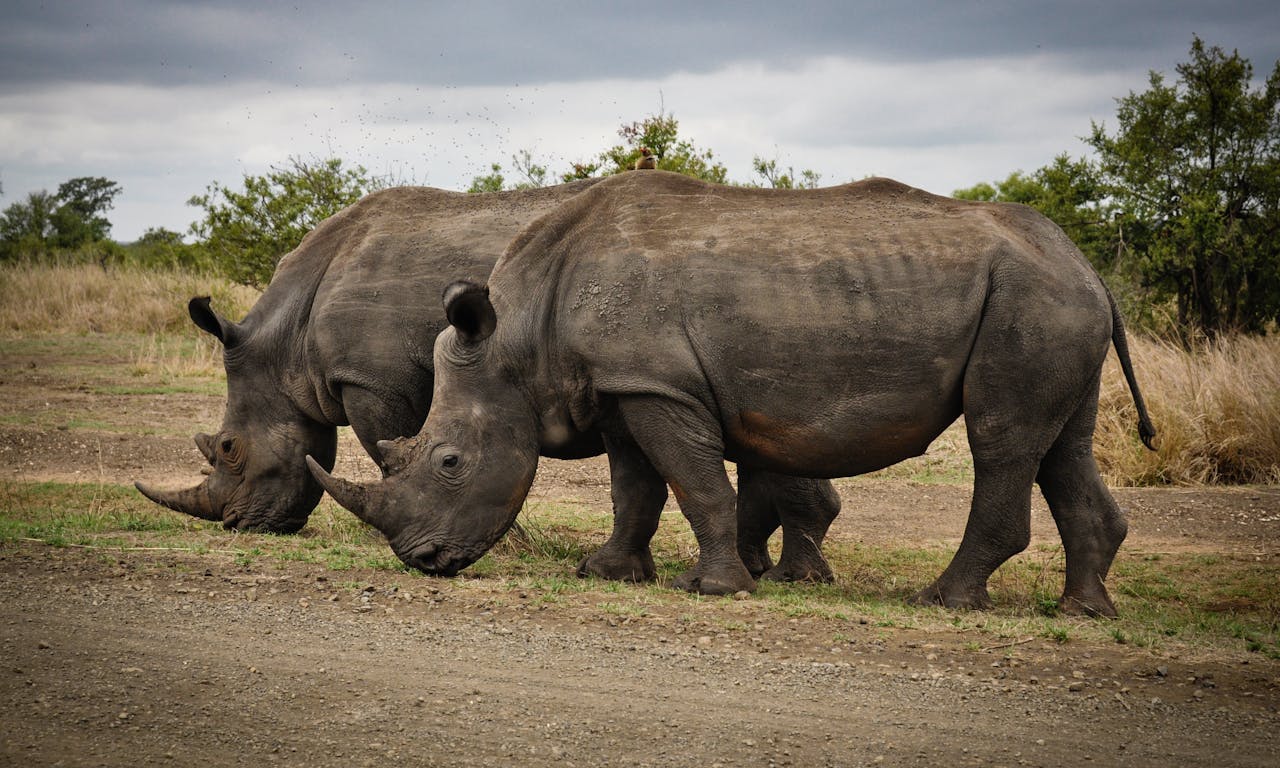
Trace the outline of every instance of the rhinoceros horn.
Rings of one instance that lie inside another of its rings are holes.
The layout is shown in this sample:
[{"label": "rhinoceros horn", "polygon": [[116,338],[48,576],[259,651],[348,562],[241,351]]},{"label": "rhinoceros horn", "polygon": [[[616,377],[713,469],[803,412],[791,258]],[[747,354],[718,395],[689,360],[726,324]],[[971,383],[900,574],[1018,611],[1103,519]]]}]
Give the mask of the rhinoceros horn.
[{"label": "rhinoceros horn", "polygon": [[208,460],[210,464],[214,463],[215,458],[214,437],[204,433],[199,433],[194,436],[194,440],[201,454]]},{"label": "rhinoceros horn", "polygon": [[213,510],[205,481],[194,487],[177,491],[160,491],[152,488],[141,482],[135,482],[135,489],[154,502],[172,510],[184,513],[202,519],[221,522],[222,514]]},{"label": "rhinoceros horn", "polygon": [[369,492],[365,486],[332,475],[327,471],[312,457],[308,455],[305,460],[309,470],[318,483],[342,506],[366,522],[376,525],[374,520],[370,519],[368,502]]}]

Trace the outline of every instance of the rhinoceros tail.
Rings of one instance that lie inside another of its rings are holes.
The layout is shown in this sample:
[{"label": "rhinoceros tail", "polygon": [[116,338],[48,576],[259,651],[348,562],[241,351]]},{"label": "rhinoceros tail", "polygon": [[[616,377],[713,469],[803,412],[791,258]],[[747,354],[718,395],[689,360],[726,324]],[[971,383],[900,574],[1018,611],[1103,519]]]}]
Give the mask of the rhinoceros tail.
[{"label": "rhinoceros tail", "polygon": [[1156,431],[1151,421],[1138,385],[1130,358],[1123,321],[1117,305],[1110,291],[1104,287],[1111,308],[1113,323],[1112,340],[1124,375],[1134,401],[1138,416],[1138,432],[1143,444],[1150,450],[1156,450]]}]

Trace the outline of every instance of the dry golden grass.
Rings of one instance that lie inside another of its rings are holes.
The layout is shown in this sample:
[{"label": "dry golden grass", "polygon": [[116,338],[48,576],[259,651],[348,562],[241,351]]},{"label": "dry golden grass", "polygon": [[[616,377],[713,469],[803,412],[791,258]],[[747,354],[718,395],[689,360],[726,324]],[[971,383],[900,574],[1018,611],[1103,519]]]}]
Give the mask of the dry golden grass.
[{"label": "dry golden grass", "polygon": [[1137,439],[1137,413],[1113,353],[1107,362],[1102,384],[1095,452],[1108,483],[1119,485],[1246,483],[1259,484],[1280,483],[1280,336],[1235,337],[1189,351],[1171,343],[1139,338],[1131,339],[1131,353],[1139,383],[1158,434],[1158,452],[1147,451]]},{"label": "dry golden grass", "polygon": [[95,265],[58,266],[23,264],[0,265],[0,333],[111,333],[134,332],[147,333],[170,332],[192,326],[186,308],[188,300],[195,295],[213,295],[216,308],[226,316],[238,319],[251,307],[259,294],[253,289],[231,283],[223,278],[189,272],[147,270],[125,267],[103,269]]},{"label": "dry golden grass", "polygon": [[136,377],[149,376],[166,380],[170,379],[221,375],[223,371],[223,349],[221,343],[211,335],[195,330],[194,326],[181,336],[172,333],[151,334],[143,339],[132,351],[130,373]]}]

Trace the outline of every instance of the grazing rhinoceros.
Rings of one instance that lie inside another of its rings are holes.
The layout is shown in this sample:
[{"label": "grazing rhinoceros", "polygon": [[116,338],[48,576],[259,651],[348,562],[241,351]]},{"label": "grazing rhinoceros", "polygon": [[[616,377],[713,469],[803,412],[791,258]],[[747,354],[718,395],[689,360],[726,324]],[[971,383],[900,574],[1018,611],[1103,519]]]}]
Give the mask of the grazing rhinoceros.
[{"label": "grazing rhinoceros", "polygon": [[869,472],[919,454],[962,413],[976,470],[972,509],[962,543],[950,566],[915,600],[953,607],[986,607],[988,575],[1029,543],[1031,483],[1039,482],[1063,538],[1067,572],[1061,607],[1067,611],[1114,615],[1103,581],[1126,531],[1125,519],[1101,480],[1091,451],[1100,375],[1108,347],[1114,343],[1138,409],[1141,436],[1148,443],[1155,436],[1135,383],[1118,313],[1103,282],[1061,230],[1029,207],[955,201],[881,179],[813,191],[770,191],[717,186],[662,172],[626,174],[600,183],[526,228],[495,266],[487,286],[454,282],[443,293],[450,326],[435,341],[436,380],[432,411],[418,436],[384,446],[393,470],[379,483],[358,484],[337,478],[309,459],[312,472],[340,503],[383,531],[403,562],[427,572],[454,572],[479,558],[513,522],[533,479],[539,454],[573,442],[578,434],[602,432],[614,476],[629,477],[637,503],[618,511],[619,524],[652,531],[666,483],[672,489],[699,542],[700,560],[675,583],[705,593],[732,593],[755,585],[735,550],[735,499],[723,460],[751,469],[827,478]]},{"label": "grazing rhinoceros", "polygon": [[[414,434],[425,420],[431,401],[433,369],[431,343],[446,324],[444,312],[420,301],[460,274],[484,278],[513,236],[526,224],[596,182],[591,180],[538,190],[472,195],[420,187],[393,188],[372,194],[323,222],[281,261],[269,287],[241,323],[230,322],[212,310],[206,297],[193,299],[188,306],[194,323],[224,343],[229,400],[221,430],[215,435],[196,434],[195,442],[212,467],[209,476],[196,487],[170,492],[136,484],[143,495],[164,506],[237,529],[287,533],[300,529],[323,493],[303,464],[308,453],[331,469],[336,452],[336,426],[350,424],[365,450],[378,460],[377,442]],[[742,480],[751,538],[742,544],[757,573],[770,567],[765,541],[785,516],[784,551],[773,578],[825,578],[831,574],[817,547],[840,504],[828,482],[773,476],[748,470]],[[584,564],[584,571],[621,577],[653,575],[647,545],[633,546],[621,534],[601,556]],[[560,457],[596,456],[602,449],[598,433],[558,447]]]}]

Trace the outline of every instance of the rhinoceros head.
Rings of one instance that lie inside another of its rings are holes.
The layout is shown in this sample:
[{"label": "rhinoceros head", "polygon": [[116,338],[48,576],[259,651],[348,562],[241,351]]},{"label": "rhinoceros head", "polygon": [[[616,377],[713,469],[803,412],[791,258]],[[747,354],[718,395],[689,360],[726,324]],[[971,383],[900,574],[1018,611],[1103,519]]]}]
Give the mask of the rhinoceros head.
[{"label": "rhinoceros head", "polygon": [[211,309],[208,297],[196,297],[188,305],[195,325],[219,338],[224,346],[229,399],[223,423],[217,434],[195,434],[195,443],[210,465],[205,480],[193,487],[175,491],[160,490],[135,482],[137,489],[151,500],[166,507],[207,520],[221,521],[226,529],[282,533],[294,533],[302,527],[324,491],[307,470],[306,457],[311,456],[331,469],[336,455],[336,429],[310,419],[296,407],[285,391],[289,383],[278,367],[279,350],[258,349],[244,327],[228,321]]},{"label": "rhinoceros head", "polygon": [[427,421],[417,436],[378,443],[386,476],[377,483],[357,484],[333,476],[315,459],[307,457],[312,473],[337,502],[384,533],[398,557],[408,565],[428,573],[452,575],[481,557],[512,526],[531,486],[538,461],[538,439],[535,418],[517,383],[512,380],[491,337],[498,323],[485,287],[458,281],[445,288],[444,304],[450,324],[436,339],[434,396]]}]

